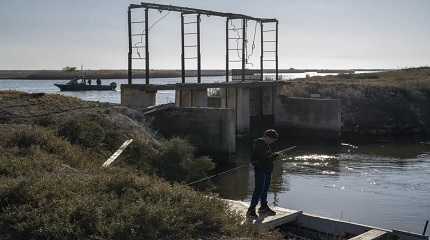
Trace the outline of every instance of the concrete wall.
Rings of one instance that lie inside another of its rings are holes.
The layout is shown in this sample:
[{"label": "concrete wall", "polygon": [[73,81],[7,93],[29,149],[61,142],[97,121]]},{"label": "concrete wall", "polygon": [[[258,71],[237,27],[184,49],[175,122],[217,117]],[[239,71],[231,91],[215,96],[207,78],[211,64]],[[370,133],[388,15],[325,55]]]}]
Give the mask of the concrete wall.
[{"label": "concrete wall", "polygon": [[298,98],[279,96],[275,104],[275,110],[274,123],[275,127],[292,131],[293,135],[301,135],[301,134],[317,136],[318,135],[329,138],[336,138],[340,135],[341,125],[341,112],[339,99],[322,99],[302,98]]},{"label": "concrete wall", "polygon": [[236,132],[234,121],[235,117],[234,110],[223,108],[184,108],[175,107],[171,108],[155,111],[148,115],[148,117],[152,118],[152,128],[159,130],[162,135],[168,137],[179,136],[189,138],[194,145],[197,146],[200,151],[206,153],[235,153],[236,143],[235,131]]},{"label": "concrete wall", "polygon": [[155,105],[156,94],[156,90],[144,90],[136,88],[128,87],[124,85],[122,85],[121,90],[121,104],[127,106],[127,107],[138,108],[144,108]]},{"label": "concrete wall", "polygon": [[208,100],[207,89],[179,89],[175,91],[175,100],[176,106],[181,107],[207,107],[208,105]]}]

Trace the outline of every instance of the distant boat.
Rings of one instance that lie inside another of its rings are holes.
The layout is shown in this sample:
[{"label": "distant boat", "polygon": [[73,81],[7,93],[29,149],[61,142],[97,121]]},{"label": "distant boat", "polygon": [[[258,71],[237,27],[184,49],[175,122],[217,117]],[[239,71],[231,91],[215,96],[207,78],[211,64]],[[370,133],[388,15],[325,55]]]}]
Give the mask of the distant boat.
[{"label": "distant boat", "polygon": [[77,78],[72,80],[71,80],[66,83],[55,83],[54,85],[58,87],[61,91],[115,91],[117,86],[116,82],[112,82],[108,85],[102,85],[100,79],[97,79],[96,84],[93,85],[91,84],[92,80],[90,79]]}]

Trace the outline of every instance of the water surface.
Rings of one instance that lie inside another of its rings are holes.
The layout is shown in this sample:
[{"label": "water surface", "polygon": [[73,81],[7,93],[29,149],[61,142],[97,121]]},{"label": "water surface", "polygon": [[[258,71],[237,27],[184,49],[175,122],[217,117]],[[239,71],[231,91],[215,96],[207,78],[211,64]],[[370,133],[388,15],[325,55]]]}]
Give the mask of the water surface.
[{"label": "water surface", "polygon": [[[269,204],[329,217],[392,229],[398,229],[421,233],[424,227],[425,220],[430,219],[430,142],[398,142],[392,143],[362,144],[355,146],[347,144],[335,145],[299,145],[296,151],[276,162],[273,174],[273,181],[269,196]],[[237,171],[232,174],[218,177],[214,181],[221,196],[227,198],[246,201],[250,201],[254,184],[253,168],[249,167]],[[249,162],[249,148],[244,147],[236,158],[239,164]]]}]

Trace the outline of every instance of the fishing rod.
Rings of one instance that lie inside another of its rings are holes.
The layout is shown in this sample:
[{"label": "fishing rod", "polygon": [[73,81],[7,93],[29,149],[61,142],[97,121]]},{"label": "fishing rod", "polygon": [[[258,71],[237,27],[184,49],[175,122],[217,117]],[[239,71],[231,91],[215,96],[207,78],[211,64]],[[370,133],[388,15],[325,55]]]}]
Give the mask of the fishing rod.
[{"label": "fishing rod", "polygon": [[[203,178],[186,184],[186,186],[194,185],[194,184],[206,181],[215,177],[232,172],[236,170],[242,168],[247,167],[250,165],[248,164],[244,164],[237,167],[224,171],[220,173]],[[282,150],[275,152],[274,151],[274,155],[281,155],[286,153],[296,148],[296,146],[291,146],[293,147],[286,148]]]}]

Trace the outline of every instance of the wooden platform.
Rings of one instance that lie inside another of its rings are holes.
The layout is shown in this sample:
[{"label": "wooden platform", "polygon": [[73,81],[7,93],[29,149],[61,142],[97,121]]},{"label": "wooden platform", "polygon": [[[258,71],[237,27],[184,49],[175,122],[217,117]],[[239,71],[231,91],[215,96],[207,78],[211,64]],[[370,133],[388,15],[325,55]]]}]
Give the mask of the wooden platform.
[{"label": "wooden platform", "polygon": [[[234,210],[244,217],[245,220],[243,224],[247,222],[250,223],[255,224],[258,230],[261,231],[269,230],[286,223],[288,223],[296,220],[298,215],[302,214],[302,211],[291,210],[277,207],[271,208],[276,211],[277,215],[271,216],[259,215],[259,217],[255,219],[246,219],[246,213],[249,207],[249,204],[244,202],[231,200],[225,200],[229,203],[230,208]],[[257,213],[258,215],[258,210]]]}]

